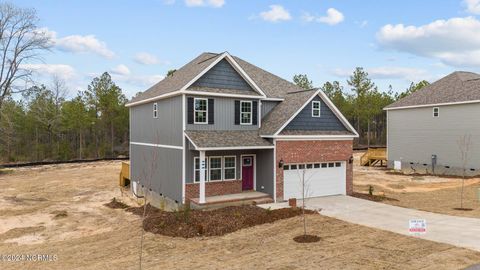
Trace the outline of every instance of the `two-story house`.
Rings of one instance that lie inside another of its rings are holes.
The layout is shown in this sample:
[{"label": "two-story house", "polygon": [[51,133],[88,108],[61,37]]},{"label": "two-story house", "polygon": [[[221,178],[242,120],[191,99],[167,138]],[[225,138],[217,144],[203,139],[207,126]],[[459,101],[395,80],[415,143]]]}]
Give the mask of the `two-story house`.
[{"label": "two-story house", "polygon": [[200,204],[206,203],[209,197],[255,191],[267,194],[276,201],[302,197],[299,172],[305,172],[308,177],[308,197],[340,194],[349,194],[352,190],[352,141],[358,134],[323,92],[317,89],[305,90],[239,58],[225,53],[203,53],[149,89],[133,98],[127,105],[130,109],[130,153],[132,186],[135,193],[140,185],[163,197],[182,203],[188,200],[194,200]]}]

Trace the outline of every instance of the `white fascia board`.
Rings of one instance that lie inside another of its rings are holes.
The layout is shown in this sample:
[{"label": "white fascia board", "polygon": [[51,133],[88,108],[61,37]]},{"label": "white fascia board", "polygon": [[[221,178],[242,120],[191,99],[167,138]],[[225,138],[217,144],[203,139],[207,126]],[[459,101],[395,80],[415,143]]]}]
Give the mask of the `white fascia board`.
[{"label": "white fascia board", "polygon": [[289,123],[298,115],[313,98],[318,95],[319,91],[320,92],[322,91],[318,90],[301,106],[301,107],[277,130],[274,134],[274,136],[278,135],[288,124]]},{"label": "white fascia board", "polygon": [[356,135],[355,137],[359,137],[359,135],[358,133],[344,116],[333,103],[324,92],[320,90],[319,94],[322,99],[327,105],[341,121],[348,129]]},{"label": "white fascia board", "polygon": [[162,99],[169,98],[174,96],[181,95],[182,93],[178,91],[173,91],[175,92],[172,92],[164,94],[150,98],[131,103],[128,103],[124,106],[129,107],[131,107],[147,103],[155,101]]},{"label": "white fascia board", "polygon": [[207,96],[229,97],[237,98],[256,99],[262,99],[263,101],[263,97],[259,96],[245,95],[237,94],[217,93],[211,92],[197,91],[188,90],[181,92],[184,94],[192,95]]},{"label": "white fascia board", "polygon": [[352,140],[357,137],[353,135],[319,135],[315,136],[299,135],[290,136],[286,135],[278,135],[280,136],[269,137],[278,140]]},{"label": "white fascia board", "polygon": [[275,146],[271,145],[273,146],[244,146],[226,147],[203,147],[199,148],[195,147],[196,149],[194,150],[203,151],[208,151],[227,150],[240,150],[263,149],[274,149]]},{"label": "white fascia board", "polygon": [[189,143],[193,143],[192,144],[197,151],[198,149],[198,147],[188,135],[184,132],[185,137],[191,142]]},{"label": "white fascia board", "polygon": [[130,142],[130,144],[137,145],[148,146],[152,147],[165,148],[181,150],[185,149],[181,146],[168,145],[158,144],[146,143],[136,142]]},{"label": "white fascia board", "polygon": [[228,52],[226,52],[226,56],[225,56],[227,60],[234,68],[257,92],[261,94],[263,98],[267,98],[265,94],[261,89],[240,66]]},{"label": "white fascia board", "polygon": [[419,105],[405,106],[389,108],[384,108],[383,110],[387,111],[392,110],[409,109],[414,108],[419,108],[430,107],[441,106],[456,105],[469,104],[476,103],[480,103],[480,100],[473,100],[469,101],[453,102],[445,103],[441,103],[429,104]]}]

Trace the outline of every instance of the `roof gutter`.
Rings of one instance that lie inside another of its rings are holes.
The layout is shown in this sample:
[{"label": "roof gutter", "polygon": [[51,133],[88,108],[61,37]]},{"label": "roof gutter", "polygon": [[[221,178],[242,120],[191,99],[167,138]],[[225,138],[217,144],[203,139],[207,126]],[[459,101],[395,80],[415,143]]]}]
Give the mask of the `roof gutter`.
[{"label": "roof gutter", "polygon": [[467,104],[480,103],[480,100],[471,100],[469,101],[452,102],[442,103],[427,104],[417,105],[406,106],[392,107],[386,107],[382,109],[386,111],[393,110],[407,109],[416,108],[421,108],[428,107],[441,106],[458,105]]}]

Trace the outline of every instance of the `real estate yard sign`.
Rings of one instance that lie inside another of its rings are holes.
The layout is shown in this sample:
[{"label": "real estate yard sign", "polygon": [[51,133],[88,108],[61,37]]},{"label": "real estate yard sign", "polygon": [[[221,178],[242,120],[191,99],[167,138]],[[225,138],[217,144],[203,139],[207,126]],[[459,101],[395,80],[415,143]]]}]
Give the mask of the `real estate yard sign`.
[{"label": "real estate yard sign", "polygon": [[409,221],[409,232],[412,234],[426,234],[427,224],[425,219],[412,219],[410,220]]}]

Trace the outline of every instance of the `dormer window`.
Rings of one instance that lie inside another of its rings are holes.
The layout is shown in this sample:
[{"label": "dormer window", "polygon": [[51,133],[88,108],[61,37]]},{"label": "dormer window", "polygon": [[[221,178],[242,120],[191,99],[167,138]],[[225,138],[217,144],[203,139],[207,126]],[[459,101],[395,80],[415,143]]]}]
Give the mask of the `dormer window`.
[{"label": "dormer window", "polygon": [[433,117],[439,117],[439,107],[433,107]]},{"label": "dormer window", "polygon": [[157,105],[158,107],[157,103],[153,103],[153,118],[158,118],[158,109]]},{"label": "dormer window", "polygon": [[312,117],[320,117],[320,112],[321,102],[319,101],[313,101],[312,104]]}]

